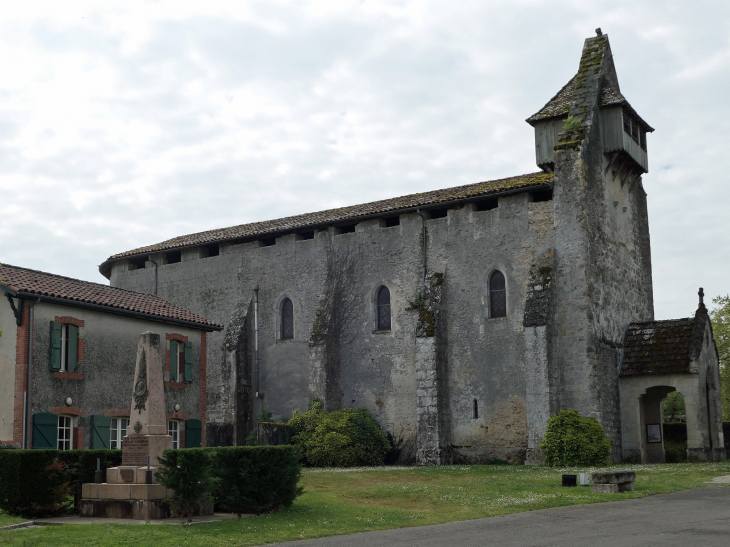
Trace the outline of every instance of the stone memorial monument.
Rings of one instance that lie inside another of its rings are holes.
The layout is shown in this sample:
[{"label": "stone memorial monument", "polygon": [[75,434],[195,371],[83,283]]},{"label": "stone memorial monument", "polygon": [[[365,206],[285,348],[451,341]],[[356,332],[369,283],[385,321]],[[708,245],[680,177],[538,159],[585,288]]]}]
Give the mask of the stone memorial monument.
[{"label": "stone memorial monument", "polygon": [[167,433],[164,399],[163,369],[160,354],[160,335],[150,332],[146,332],[141,335],[137,350],[136,369],[131,401],[129,429],[133,431],[122,439],[122,466],[107,469],[107,482],[102,484],[88,483],[82,485],[82,500],[80,506],[80,515],[90,517],[125,518],[144,520],[167,518],[170,514],[169,505],[162,500],[169,496],[167,489],[155,481],[154,476],[159,457],[164,450],[171,449],[173,440]]}]

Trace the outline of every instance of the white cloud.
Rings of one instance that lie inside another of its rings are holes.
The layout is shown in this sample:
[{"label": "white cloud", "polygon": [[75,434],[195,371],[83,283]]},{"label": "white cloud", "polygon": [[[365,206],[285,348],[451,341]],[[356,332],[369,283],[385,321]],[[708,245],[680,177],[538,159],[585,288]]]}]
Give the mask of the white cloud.
[{"label": "white cloud", "polygon": [[6,4],[0,17],[0,165],[2,260],[100,282],[96,266],[111,254],[186,233],[534,171],[532,130],[523,120],[542,106],[576,71],[583,39],[599,26],[610,35],[623,93],[657,131],[649,138],[650,173],[644,178],[649,200],[657,318],[686,315],[695,307],[697,286],[703,284],[708,295],[730,292],[727,284],[729,223],[725,210],[730,197],[722,162],[730,121],[725,95],[729,82],[727,29],[730,8],[713,2],[555,2],[315,1],[201,2],[164,0],[155,2],[27,2]]}]

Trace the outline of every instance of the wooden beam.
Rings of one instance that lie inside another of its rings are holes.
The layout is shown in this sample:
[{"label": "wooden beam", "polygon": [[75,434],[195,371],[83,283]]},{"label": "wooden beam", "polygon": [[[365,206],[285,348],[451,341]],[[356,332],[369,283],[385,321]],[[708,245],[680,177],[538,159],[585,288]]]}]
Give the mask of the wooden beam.
[{"label": "wooden beam", "polygon": [[604,171],[604,175],[607,174],[607,173],[617,157],[619,156],[620,151],[616,151],[611,159],[609,163],[606,167]]}]

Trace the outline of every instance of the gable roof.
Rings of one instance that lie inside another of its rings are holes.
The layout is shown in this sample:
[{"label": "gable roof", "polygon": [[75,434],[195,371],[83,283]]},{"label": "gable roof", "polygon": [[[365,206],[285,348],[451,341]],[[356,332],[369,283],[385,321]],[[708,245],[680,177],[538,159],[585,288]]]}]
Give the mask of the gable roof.
[{"label": "gable roof", "polygon": [[697,311],[695,317],[671,320],[631,323],[625,335],[624,344],[624,353],[620,376],[689,373],[691,362],[698,357],[702,347],[705,325],[708,318],[704,306]]},{"label": "gable roof", "polygon": [[[569,112],[577,74],[567,82],[567,84],[536,113],[525,120],[530,124],[534,126],[536,122],[547,119],[559,117],[567,116]],[[601,89],[600,106],[604,107],[613,106],[626,106],[638,119],[644,126],[645,130],[649,132],[654,132],[653,128],[641,118],[622,94],[617,86],[610,80],[604,79],[603,85]]]},{"label": "gable roof", "polygon": [[202,317],[170,303],[157,296],[145,294],[25,268],[0,263],[0,289],[13,296],[26,297],[39,297],[43,300],[114,313],[199,328],[209,331],[222,329],[222,327]]},{"label": "gable roof", "polygon": [[304,214],[272,220],[252,223],[180,236],[155,244],[112,255],[100,267],[100,271],[108,277],[109,263],[121,258],[226,241],[242,238],[252,238],[270,236],[284,232],[293,232],[324,225],[358,221],[369,217],[393,215],[421,208],[428,209],[458,202],[472,201],[495,194],[502,194],[508,192],[521,192],[550,187],[554,177],[553,173],[538,172],[524,175],[404,196],[357,205]]}]

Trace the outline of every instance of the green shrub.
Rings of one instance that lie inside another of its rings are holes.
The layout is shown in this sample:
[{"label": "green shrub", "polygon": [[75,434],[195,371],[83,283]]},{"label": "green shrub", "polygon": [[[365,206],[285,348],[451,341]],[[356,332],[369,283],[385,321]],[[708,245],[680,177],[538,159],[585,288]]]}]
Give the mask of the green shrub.
[{"label": "green shrub", "polygon": [[610,463],[611,444],[607,439],[603,427],[593,418],[581,416],[576,410],[564,410],[549,419],[546,432],[540,447],[545,457],[545,464],[551,466],[572,466],[605,465]]},{"label": "green shrub", "polygon": [[91,483],[95,482],[95,473],[97,466],[97,458],[100,459],[100,467],[102,471],[102,482],[106,482],[106,470],[111,467],[115,467],[121,465],[122,461],[122,450],[96,449],[90,450],[81,450],[57,451],[57,458],[65,465],[71,493],[74,499],[74,509],[78,508],[81,499],[82,485],[85,483]]},{"label": "green shrub", "polygon": [[212,499],[212,494],[218,482],[218,478],[214,476],[211,464],[211,455],[209,450],[204,448],[193,448],[184,450],[165,450],[162,455],[158,457],[159,465],[155,474],[155,478],[161,485],[173,490],[173,496],[168,500],[173,510],[191,522],[191,516],[199,510],[200,506],[208,504]]},{"label": "green shrub", "polygon": [[[106,468],[121,465],[122,450],[80,450],[62,451],[50,449],[48,450],[0,450],[0,508],[12,514],[30,517],[38,517],[57,514],[72,509],[77,509],[81,496],[82,483],[95,482],[96,459],[101,458],[101,468],[105,477]],[[73,496],[73,506],[68,501],[68,496]]]},{"label": "green shrub", "polygon": [[326,467],[347,467],[365,465],[383,465],[386,454],[391,450],[391,444],[377,423],[370,415],[366,409],[344,409],[328,413],[323,410],[321,403],[315,403],[310,410],[301,415],[297,410],[289,422],[292,433],[292,442],[300,446],[306,463],[311,466]]},{"label": "green shrub", "polygon": [[56,459],[57,450],[1,450],[0,455],[0,508],[10,514],[26,517],[38,517],[58,514],[68,509],[69,481],[63,464]]},{"label": "green shrub", "polygon": [[297,446],[285,446],[236,447],[209,448],[216,475],[220,480],[216,494],[216,504],[238,514],[247,513],[260,513],[277,510],[291,506],[296,497],[304,492],[298,485],[301,476],[300,451]]},{"label": "green shrub", "polygon": [[667,463],[683,463],[687,461],[686,453],[687,445],[686,443],[680,443],[665,440],[664,445],[666,460]]}]

